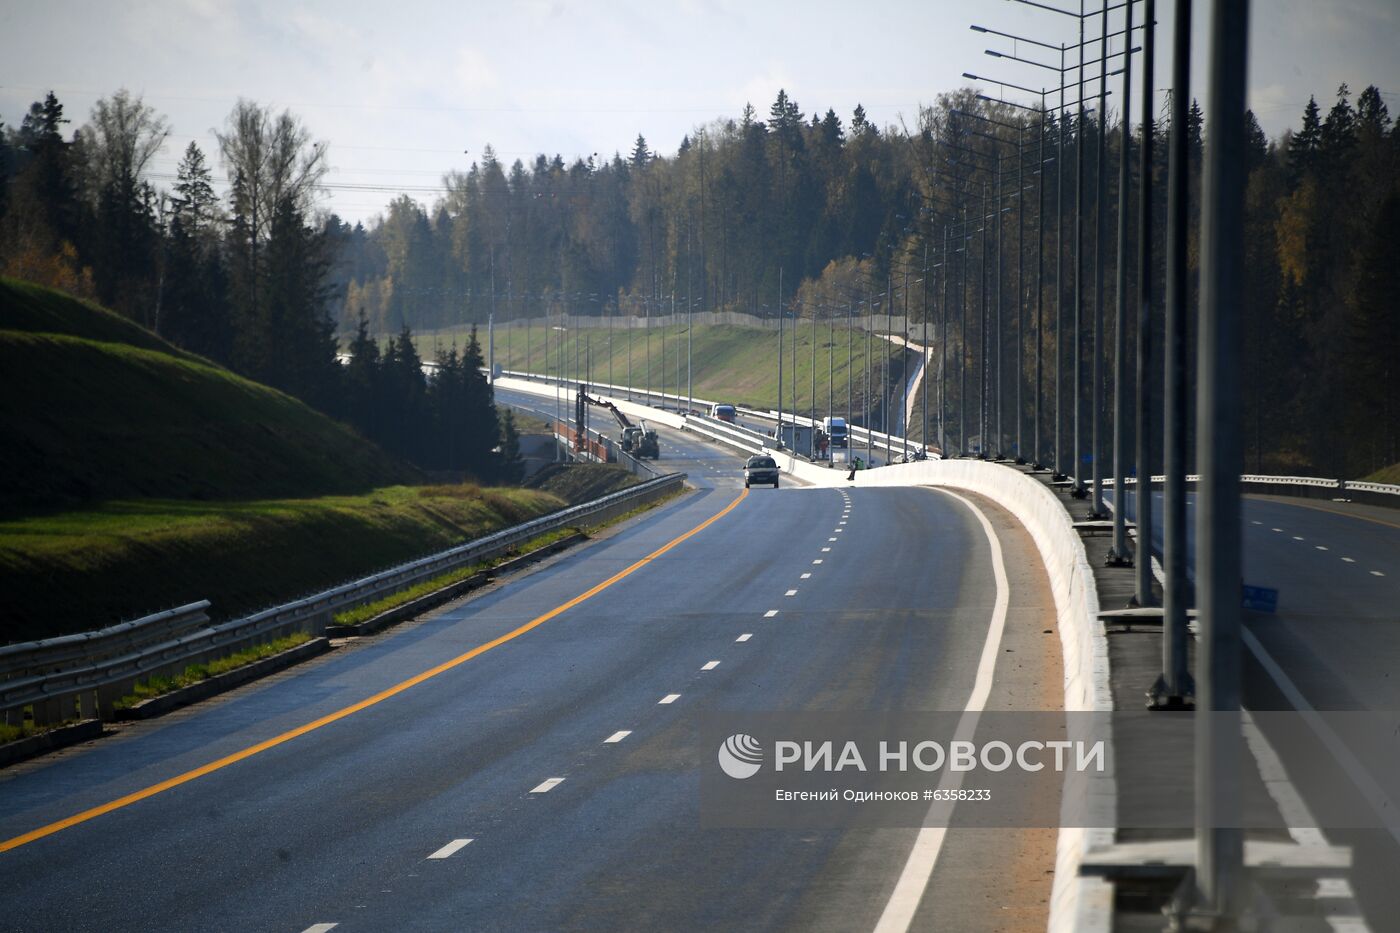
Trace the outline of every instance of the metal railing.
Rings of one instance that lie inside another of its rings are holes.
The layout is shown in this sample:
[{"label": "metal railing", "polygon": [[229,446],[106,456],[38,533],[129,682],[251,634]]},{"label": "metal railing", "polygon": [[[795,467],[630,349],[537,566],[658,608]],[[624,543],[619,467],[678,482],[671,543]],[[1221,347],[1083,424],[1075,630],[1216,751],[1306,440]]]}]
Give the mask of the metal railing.
[{"label": "metal railing", "polygon": [[495,557],[544,533],[579,524],[595,524],[680,488],[687,474],[673,472],[577,506],[573,506],[487,536],[320,592],[311,596],[222,623],[210,624],[206,600],[95,631],[0,647],[0,711],[9,724],[20,724],[27,706],[36,725],[90,717],[113,718],[116,700],[131,693],[139,680],[180,672],[188,667],[299,631],[321,633],[338,612],[382,598],[457,568]]}]

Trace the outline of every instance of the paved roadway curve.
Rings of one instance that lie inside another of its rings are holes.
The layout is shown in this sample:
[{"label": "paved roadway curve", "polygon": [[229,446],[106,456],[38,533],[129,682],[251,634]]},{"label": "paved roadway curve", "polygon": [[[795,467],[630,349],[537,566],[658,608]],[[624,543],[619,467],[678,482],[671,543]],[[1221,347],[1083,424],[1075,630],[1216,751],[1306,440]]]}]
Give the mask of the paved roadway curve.
[{"label": "paved roadway curve", "polygon": [[[0,774],[0,861],[9,880],[0,891],[0,930],[327,930],[382,930],[696,928],[870,929],[884,910],[915,840],[916,830],[794,832],[699,829],[697,713],[708,709],[963,709],[988,635],[995,590],[991,552],[978,519],[953,497],[926,489],[742,490],[735,456],[685,437],[666,437],[662,460],[689,471],[700,488],[646,517],[438,612],[221,698]],[[921,927],[1044,929],[1053,831],[985,833],[952,830],[914,921]],[[1011,614],[998,651],[991,709],[1054,703],[1061,690],[1047,586],[1025,535],[988,507],[1010,574]],[[351,707],[495,640],[484,652],[351,713],[259,751],[259,744]],[[509,634],[630,567],[634,572],[526,632]],[[146,796],[64,828],[59,822],[134,794]],[[664,553],[655,552],[733,504],[732,510]],[[15,847],[20,835],[57,824],[63,827]]]}]

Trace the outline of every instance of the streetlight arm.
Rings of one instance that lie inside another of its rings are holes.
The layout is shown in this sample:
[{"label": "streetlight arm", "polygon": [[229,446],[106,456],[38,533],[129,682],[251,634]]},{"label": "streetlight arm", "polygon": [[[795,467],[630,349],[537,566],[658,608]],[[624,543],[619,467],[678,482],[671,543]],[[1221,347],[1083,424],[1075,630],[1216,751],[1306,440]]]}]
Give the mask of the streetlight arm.
[{"label": "streetlight arm", "polygon": [[975,24],[970,26],[970,30],[985,34],[994,35],[1016,41],[1024,42],[1042,47],[1054,51],[1062,51],[1063,47],[1020,36],[981,26]]}]

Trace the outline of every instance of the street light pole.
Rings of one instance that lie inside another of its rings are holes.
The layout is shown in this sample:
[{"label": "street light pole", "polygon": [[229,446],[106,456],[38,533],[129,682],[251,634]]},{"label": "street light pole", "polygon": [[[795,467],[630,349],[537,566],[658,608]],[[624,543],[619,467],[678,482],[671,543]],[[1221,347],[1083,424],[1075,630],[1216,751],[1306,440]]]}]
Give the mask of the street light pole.
[{"label": "street light pole", "polygon": [[782,447],[783,399],[783,310],[782,306],[783,274],[783,269],[780,265],[779,273],[777,307],[778,323],[778,348],[777,425],[777,432],[775,438],[776,445],[780,450]]},{"label": "street light pole", "polygon": [[940,328],[941,332],[940,343],[938,412],[939,438],[939,452],[942,457],[947,457],[946,427],[946,374],[948,327],[947,301],[948,297],[948,283],[951,272],[950,257],[948,253],[948,225],[945,223],[943,235],[940,311]]},{"label": "street light pole", "polygon": [[1242,549],[1240,479],[1242,459],[1240,402],[1241,308],[1243,301],[1243,207],[1247,160],[1244,126],[1248,55],[1248,0],[1215,0],[1211,5],[1207,147],[1202,189],[1198,426],[1200,472],[1196,524],[1199,621],[1198,662],[1202,674],[1195,733],[1196,877],[1201,909],[1220,918],[1238,919],[1244,899],[1240,716]]},{"label": "street light pole", "polygon": [[1024,423],[1023,391],[1024,376],[1024,346],[1026,327],[1026,298],[1024,290],[1024,219],[1025,208],[1023,136],[1024,136],[1024,122],[1018,129],[1017,142],[1017,176],[1018,180],[1017,211],[1017,318],[1015,384],[1016,464],[1026,463],[1023,429]]},{"label": "street light pole", "polygon": [[1102,363],[1105,229],[1107,225],[1106,185],[1105,180],[1107,123],[1106,102],[1108,10],[1109,0],[1102,0],[1102,44],[1100,48],[1100,80],[1098,117],[1095,206],[1096,210],[1095,245],[1094,317],[1091,346],[1090,436],[1091,454],[1091,518],[1103,519],[1106,515],[1103,499],[1103,475],[1101,434],[1103,382]]},{"label": "street light pole", "polygon": [[[1121,118],[1121,134],[1119,168],[1119,198],[1117,228],[1117,257],[1115,273],[1114,395],[1113,422],[1114,511],[1112,541],[1109,558],[1111,565],[1123,566],[1132,565],[1134,559],[1128,549],[1126,537],[1126,516],[1129,498],[1126,493],[1126,416],[1127,350],[1126,332],[1127,316],[1127,249],[1129,162],[1131,139],[1131,40],[1134,0],[1125,0],[1128,42],[1123,65],[1123,112]],[[1150,539],[1138,538],[1139,546],[1147,549],[1140,557],[1143,563],[1150,563]],[[1138,488],[1145,484],[1150,485],[1150,477],[1138,476]]]},{"label": "street light pole", "polygon": [[1187,607],[1185,485],[1186,463],[1187,361],[1186,325],[1189,290],[1187,259],[1189,224],[1188,200],[1189,144],[1186,129],[1190,96],[1191,3],[1179,2],[1174,12],[1172,83],[1169,147],[1164,328],[1164,414],[1163,565],[1165,577],[1163,596],[1162,672],[1152,691],[1155,709],[1183,709],[1194,690],[1187,668],[1188,632],[1186,622]]},{"label": "street light pole", "polygon": [[1046,134],[1045,115],[1045,94],[1042,92],[1039,128],[1039,176],[1037,180],[1037,260],[1036,289],[1037,293],[1035,338],[1036,346],[1036,387],[1034,416],[1032,468],[1037,470],[1042,468],[1041,460],[1043,449],[1041,441],[1043,390],[1043,359],[1044,325],[1043,308],[1044,286],[1044,238],[1045,138]]},{"label": "street light pole", "polygon": [[1140,159],[1138,252],[1137,273],[1139,293],[1138,302],[1136,355],[1135,428],[1137,481],[1135,504],[1138,546],[1141,551],[1136,566],[1136,601],[1139,606],[1153,605],[1151,555],[1153,538],[1151,437],[1153,429],[1149,396],[1149,382],[1152,365],[1152,224],[1153,95],[1151,78],[1155,65],[1155,0],[1145,0],[1144,17],[1142,112],[1142,139]]},{"label": "street light pole", "polygon": [[928,241],[925,237],[924,248],[924,270],[921,294],[922,304],[922,322],[920,382],[922,407],[921,416],[922,421],[920,442],[926,449],[929,443],[929,426],[927,398],[929,393],[929,382],[927,370],[929,362],[928,326],[929,310],[928,294],[929,288]]},{"label": "street light pole", "polygon": [[1082,411],[1083,407],[1082,377],[1083,291],[1082,229],[1083,213],[1084,140],[1085,114],[1083,105],[1085,88],[1084,71],[1084,0],[1080,1],[1078,52],[1079,99],[1076,133],[1076,196],[1075,219],[1075,264],[1073,370],[1074,399],[1073,426],[1073,496],[1083,499],[1086,494],[1083,481]]},{"label": "street light pole", "polygon": [[987,327],[988,323],[986,254],[988,249],[986,216],[987,186],[984,181],[982,205],[983,220],[981,234],[980,279],[980,342],[981,346],[980,359],[980,371],[979,459],[988,459],[987,431],[988,427],[987,409],[988,371],[988,346]]}]

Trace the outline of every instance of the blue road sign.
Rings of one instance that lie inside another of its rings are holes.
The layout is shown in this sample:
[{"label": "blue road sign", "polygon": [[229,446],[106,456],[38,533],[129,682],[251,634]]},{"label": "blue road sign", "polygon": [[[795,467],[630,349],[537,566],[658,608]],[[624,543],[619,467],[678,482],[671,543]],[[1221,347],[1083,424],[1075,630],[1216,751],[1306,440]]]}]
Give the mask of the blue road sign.
[{"label": "blue road sign", "polygon": [[1247,610],[1272,614],[1276,612],[1279,592],[1277,589],[1244,585],[1242,607]]}]

